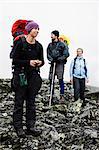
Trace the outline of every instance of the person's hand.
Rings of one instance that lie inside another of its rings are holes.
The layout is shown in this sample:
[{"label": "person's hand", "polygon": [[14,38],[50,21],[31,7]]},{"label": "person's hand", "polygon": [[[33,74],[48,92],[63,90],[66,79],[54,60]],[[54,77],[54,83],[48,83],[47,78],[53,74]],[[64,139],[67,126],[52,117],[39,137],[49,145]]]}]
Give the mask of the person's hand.
[{"label": "person's hand", "polygon": [[39,67],[42,63],[42,61],[38,60],[36,62],[36,66],[38,66]]},{"label": "person's hand", "polygon": [[36,67],[37,63],[37,60],[30,60],[30,66],[35,67]]},{"label": "person's hand", "polygon": [[38,66],[39,67],[42,63],[42,61],[38,60],[30,60],[30,66],[37,67]]}]

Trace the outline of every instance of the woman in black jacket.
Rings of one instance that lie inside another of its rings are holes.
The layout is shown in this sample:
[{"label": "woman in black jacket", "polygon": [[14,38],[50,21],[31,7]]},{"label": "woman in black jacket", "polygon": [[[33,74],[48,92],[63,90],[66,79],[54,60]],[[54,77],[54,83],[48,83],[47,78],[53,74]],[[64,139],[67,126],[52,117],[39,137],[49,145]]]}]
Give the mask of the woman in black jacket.
[{"label": "woman in black jacket", "polygon": [[13,49],[14,53],[13,54],[13,64],[14,68],[13,77],[13,85],[15,93],[15,102],[13,116],[13,121],[14,127],[19,137],[25,137],[25,133],[23,129],[22,119],[23,115],[23,105],[25,99],[26,101],[26,120],[27,134],[37,135],[41,134],[39,133],[41,132],[34,129],[34,125],[36,120],[35,99],[36,95],[37,95],[39,90],[41,86],[42,80],[40,76],[40,70],[39,68],[44,65],[43,52],[43,48],[41,44],[35,39],[38,34],[39,30],[39,25],[36,23],[32,21],[33,22],[29,22],[26,26],[26,29],[28,33],[29,34],[25,37],[19,38],[19,40],[15,42]]}]

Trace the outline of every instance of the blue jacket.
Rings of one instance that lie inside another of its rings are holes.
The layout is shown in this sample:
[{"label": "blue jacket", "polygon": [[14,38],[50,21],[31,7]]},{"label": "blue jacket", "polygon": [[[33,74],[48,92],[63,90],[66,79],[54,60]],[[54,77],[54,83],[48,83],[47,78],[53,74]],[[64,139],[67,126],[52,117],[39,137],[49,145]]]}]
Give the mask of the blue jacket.
[{"label": "blue jacket", "polygon": [[[75,68],[74,65],[74,59],[71,63],[70,68],[70,79],[74,78],[73,77],[73,76],[81,79],[82,78],[88,78],[88,73],[87,69],[86,62],[84,62],[84,58],[82,57],[77,57],[76,61],[75,62]],[[86,69],[85,71],[85,67],[86,65]],[[73,68],[74,66],[74,70],[73,72]]]}]

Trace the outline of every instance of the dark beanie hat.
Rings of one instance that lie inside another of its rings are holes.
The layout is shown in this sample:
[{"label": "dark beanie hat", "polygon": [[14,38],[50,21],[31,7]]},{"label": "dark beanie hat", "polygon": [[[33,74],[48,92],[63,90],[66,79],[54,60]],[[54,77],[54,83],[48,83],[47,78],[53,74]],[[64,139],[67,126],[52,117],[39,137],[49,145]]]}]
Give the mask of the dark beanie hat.
[{"label": "dark beanie hat", "polygon": [[55,30],[51,32],[53,34],[58,37],[59,37],[59,31]]},{"label": "dark beanie hat", "polygon": [[36,22],[32,21],[31,21],[28,23],[27,24],[25,28],[27,32],[29,32],[34,28],[35,29],[39,28],[39,26]]}]

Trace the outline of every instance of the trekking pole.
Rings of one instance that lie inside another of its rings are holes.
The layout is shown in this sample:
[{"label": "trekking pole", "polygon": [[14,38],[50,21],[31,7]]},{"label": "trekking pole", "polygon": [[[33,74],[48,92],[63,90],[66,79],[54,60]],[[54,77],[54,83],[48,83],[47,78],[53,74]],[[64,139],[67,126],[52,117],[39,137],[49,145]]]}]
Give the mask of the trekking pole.
[{"label": "trekking pole", "polygon": [[54,84],[55,72],[56,62],[54,62],[53,71],[52,76],[51,89],[49,102],[49,108],[51,105],[52,98],[53,92],[53,88]]}]

